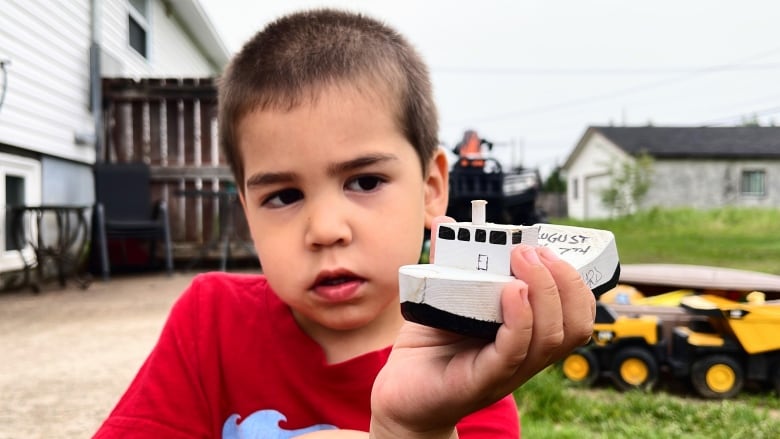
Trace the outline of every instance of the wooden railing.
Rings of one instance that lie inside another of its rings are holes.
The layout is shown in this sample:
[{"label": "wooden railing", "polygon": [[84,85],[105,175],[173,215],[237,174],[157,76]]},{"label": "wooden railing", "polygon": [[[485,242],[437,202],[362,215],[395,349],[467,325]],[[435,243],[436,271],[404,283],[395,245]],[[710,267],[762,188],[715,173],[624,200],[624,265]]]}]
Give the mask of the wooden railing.
[{"label": "wooden railing", "polygon": [[[152,180],[152,198],[166,200],[168,204],[176,258],[190,258],[206,243],[217,238],[221,205],[216,197],[195,197],[182,195],[202,191],[220,191],[231,190],[235,187],[232,174],[218,145],[217,134],[217,97],[215,81],[211,78],[181,79],[152,79],[104,78],[103,83],[104,123],[105,129],[103,147],[98,153],[98,161],[117,162],[142,161],[150,165]],[[248,233],[242,214],[234,215],[238,235],[248,241]],[[244,245],[231,246],[231,253],[238,257],[250,257]],[[211,259],[219,256],[216,250],[208,254]]]}]

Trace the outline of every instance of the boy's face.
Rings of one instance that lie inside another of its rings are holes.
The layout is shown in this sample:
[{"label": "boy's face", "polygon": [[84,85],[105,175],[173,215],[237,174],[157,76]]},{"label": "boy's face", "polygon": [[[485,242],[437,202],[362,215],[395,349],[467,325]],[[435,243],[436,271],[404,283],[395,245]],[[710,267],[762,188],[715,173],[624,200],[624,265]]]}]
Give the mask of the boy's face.
[{"label": "boy's face", "polygon": [[256,111],[243,118],[238,125],[240,153],[244,161],[246,180],[242,200],[253,239],[269,282],[277,294],[291,307],[298,322],[308,332],[365,329],[379,325],[398,325],[400,317],[398,302],[398,269],[400,265],[417,263],[423,231],[433,217],[444,214],[447,198],[447,163],[440,151],[431,162],[427,177],[423,175],[418,155],[401,133],[393,114],[381,100],[362,96],[353,89],[330,87],[320,93],[317,103],[303,104],[290,111],[276,110]]}]

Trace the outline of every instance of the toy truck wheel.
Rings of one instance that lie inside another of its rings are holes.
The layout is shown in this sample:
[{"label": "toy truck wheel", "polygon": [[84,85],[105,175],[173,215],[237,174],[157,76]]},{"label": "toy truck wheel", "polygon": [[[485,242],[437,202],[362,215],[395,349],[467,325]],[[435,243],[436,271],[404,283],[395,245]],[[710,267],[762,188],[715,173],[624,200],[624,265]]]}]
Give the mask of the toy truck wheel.
[{"label": "toy truck wheel", "polygon": [[691,378],[693,386],[699,395],[705,398],[714,399],[725,399],[734,397],[740,392],[744,384],[745,377],[743,369],[739,363],[732,357],[724,355],[712,355],[701,359],[697,361],[692,365],[691,372]]},{"label": "toy truck wheel", "polygon": [[577,348],[562,361],[562,370],[565,377],[570,381],[578,385],[586,387],[590,386],[595,382],[598,377],[600,372],[598,363],[596,357],[591,351],[584,348]]},{"label": "toy truck wheel", "polygon": [[615,356],[613,361],[611,370],[613,379],[617,388],[621,390],[627,390],[640,388],[645,389],[652,389],[659,377],[659,370],[657,362],[651,353],[645,349],[637,347],[628,347],[618,352]]}]

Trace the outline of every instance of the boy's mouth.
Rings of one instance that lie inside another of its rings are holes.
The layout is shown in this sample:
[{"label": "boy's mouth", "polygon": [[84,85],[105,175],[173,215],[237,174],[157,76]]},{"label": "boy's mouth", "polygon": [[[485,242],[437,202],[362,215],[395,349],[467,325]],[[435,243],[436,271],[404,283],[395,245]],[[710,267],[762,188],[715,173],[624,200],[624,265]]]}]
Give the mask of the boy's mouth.
[{"label": "boy's mouth", "polygon": [[325,271],[320,273],[312,286],[312,290],[319,296],[329,301],[343,301],[351,299],[357,294],[359,286],[364,282],[364,279],[346,270],[339,270],[335,271]]},{"label": "boy's mouth", "polygon": [[325,279],[318,283],[321,285],[329,286],[342,284],[348,282],[354,278],[340,277],[338,278],[333,278]]}]

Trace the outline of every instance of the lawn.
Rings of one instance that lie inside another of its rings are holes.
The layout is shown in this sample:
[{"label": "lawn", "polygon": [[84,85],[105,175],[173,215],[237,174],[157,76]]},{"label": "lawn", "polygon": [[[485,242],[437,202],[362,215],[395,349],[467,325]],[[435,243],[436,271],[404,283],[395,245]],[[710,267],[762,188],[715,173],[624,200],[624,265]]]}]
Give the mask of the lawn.
[{"label": "lawn", "polygon": [[578,388],[565,381],[558,367],[549,367],[515,392],[521,416],[523,437],[534,439],[557,439],[626,438],[637,439],[664,438],[706,439],[733,438],[780,438],[780,400],[773,393],[744,391],[736,399],[720,401],[699,400],[685,385],[669,383],[652,392],[634,391],[622,393],[615,390],[607,383],[598,382],[593,389]]},{"label": "lawn", "polygon": [[[666,377],[653,392],[635,391],[622,393],[615,390],[609,382],[601,380],[591,389],[578,388],[566,381],[556,365],[539,374],[515,392],[521,414],[524,438],[633,438],[780,438],[780,398],[770,392],[747,389],[734,399],[722,401],[709,401],[698,398],[687,384]],[[654,210],[619,219],[582,222],[556,219],[556,223],[607,229],[615,234],[622,263],[679,263],[709,265],[760,271],[780,275],[780,210],[730,209],[699,211],[690,209],[668,210]]]},{"label": "lawn", "polygon": [[665,210],[650,210],[626,218],[592,221],[555,220],[556,223],[604,229],[612,231],[615,235],[621,263],[673,263],[709,265],[759,271],[780,275],[780,210],[727,208],[718,210],[700,211],[689,209]]}]

